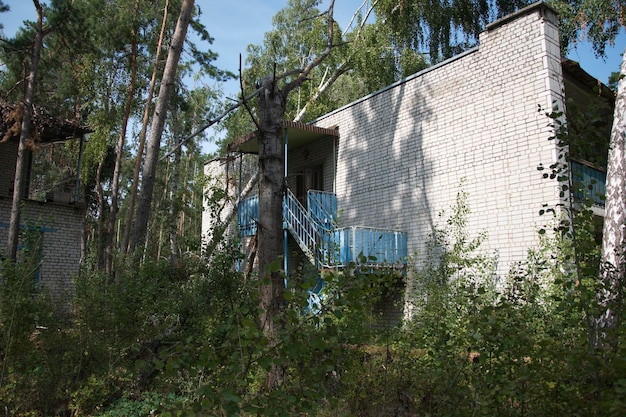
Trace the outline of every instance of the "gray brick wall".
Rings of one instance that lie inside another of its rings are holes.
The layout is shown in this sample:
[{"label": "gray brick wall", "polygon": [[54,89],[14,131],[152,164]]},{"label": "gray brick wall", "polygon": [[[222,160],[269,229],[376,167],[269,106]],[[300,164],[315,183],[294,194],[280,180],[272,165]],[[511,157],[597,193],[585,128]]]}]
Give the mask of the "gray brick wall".
[{"label": "gray brick wall", "polygon": [[556,160],[556,149],[549,139],[548,119],[537,110],[539,105],[550,109],[555,102],[563,107],[563,85],[555,14],[542,4],[526,10],[507,20],[494,23],[480,37],[479,46],[459,56],[424,71],[318,119],[315,124],[322,127],[339,126],[340,137],[337,152],[336,190],[343,225],[363,225],[408,231],[409,253],[424,254],[424,242],[436,226],[441,226],[454,203],[462,178],[471,211],[468,227],[472,236],[486,230],[488,237],[485,250],[499,254],[498,273],[504,274],[515,262],[523,259],[528,248],[538,244],[537,230],[548,220],[537,215],[544,203],[554,206],[559,200],[557,184],[543,179],[536,167],[541,163],[547,166]]},{"label": "gray brick wall", "polygon": [[[82,252],[81,241],[85,211],[83,205],[67,205],[28,200],[24,200],[21,218],[21,225],[28,227],[35,227],[36,233],[41,233],[42,241],[39,275],[39,281],[50,293],[54,302],[61,307],[68,307],[67,301],[72,295],[74,288],[73,278],[78,275]],[[8,226],[10,218],[11,198],[0,198],[0,254],[5,254],[7,240]]]}]

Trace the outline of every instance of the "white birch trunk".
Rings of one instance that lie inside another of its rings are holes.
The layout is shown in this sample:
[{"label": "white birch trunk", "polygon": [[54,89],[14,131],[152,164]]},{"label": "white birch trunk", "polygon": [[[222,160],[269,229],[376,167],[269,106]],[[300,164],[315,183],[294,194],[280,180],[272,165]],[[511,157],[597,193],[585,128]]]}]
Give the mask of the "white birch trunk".
[{"label": "white birch trunk", "polygon": [[620,300],[624,283],[625,261],[624,257],[626,218],[626,54],[621,64],[620,77],[615,105],[613,123],[611,133],[606,184],[606,197],[602,247],[601,268],[600,273],[603,285],[597,296],[598,301],[603,310],[601,316],[596,320],[595,339],[593,343],[596,347],[606,344],[604,340],[611,332],[615,326],[617,318],[614,311],[615,304]]}]

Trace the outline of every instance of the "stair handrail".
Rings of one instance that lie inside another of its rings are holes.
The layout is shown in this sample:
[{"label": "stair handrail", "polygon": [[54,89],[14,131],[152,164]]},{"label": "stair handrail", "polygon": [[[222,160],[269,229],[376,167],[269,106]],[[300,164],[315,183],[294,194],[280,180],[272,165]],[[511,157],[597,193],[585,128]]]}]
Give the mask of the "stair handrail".
[{"label": "stair handrail", "polygon": [[321,236],[316,224],[290,189],[287,189],[283,203],[283,217],[287,228],[291,233],[300,247],[313,263],[317,263],[318,258],[315,254],[317,246],[317,242],[321,241]]}]

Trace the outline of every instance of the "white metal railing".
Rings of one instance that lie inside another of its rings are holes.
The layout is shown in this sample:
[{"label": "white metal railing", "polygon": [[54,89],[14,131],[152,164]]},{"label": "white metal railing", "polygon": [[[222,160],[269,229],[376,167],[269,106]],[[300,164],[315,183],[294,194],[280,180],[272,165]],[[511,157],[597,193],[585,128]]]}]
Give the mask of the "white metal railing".
[{"label": "white metal railing", "polygon": [[309,215],[306,210],[291,191],[288,188],[283,203],[283,220],[287,229],[291,232],[298,244],[314,264],[318,259],[315,253],[320,241],[322,240],[322,235],[317,224]]}]

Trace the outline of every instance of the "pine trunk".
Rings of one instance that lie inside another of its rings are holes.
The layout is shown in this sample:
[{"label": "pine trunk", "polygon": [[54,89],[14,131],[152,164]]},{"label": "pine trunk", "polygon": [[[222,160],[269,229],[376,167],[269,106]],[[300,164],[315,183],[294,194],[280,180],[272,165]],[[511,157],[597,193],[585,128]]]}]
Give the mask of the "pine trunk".
[{"label": "pine trunk", "polygon": [[166,0],[164,10],[163,18],[155,55],[154,66],[150,84],[146,100],[142,124],[142,128],[139,137],[139,141],[137,153],[135,160],[133,179],[128,206],[128,210],[123,237],[122,248],[123,252],[128,253],[131,233],[134,218],[134,214],[138,191],[139,176],[141,169],[147,133],[147,128],[149,120],[150,109],[152,104],[152,98],[155,88],[157,75],[160,64],[160,52],[162,47],[165,31],[168,13],[169,1]]},{"label": "pine trunk", "polygon": [[[116,149],[116,157],[113,176],[111,194],[111,203],[109,217],[109,226],[106,240],[105,249],[106,256],[105,261],[105,272],[111,275],[113,266],[113,246],[119,242],[114,242],[113,238],[116,228],[117,217],[119,210],[119,198],[120,178],[122,166],[122,160],[124,157],[124,151],[127,129],[131,114],[132,104],[134,99],[137,70],[137,51],[138,47],[137,30],[137,23],[133,21],[131,52],[130,60],[131,72],[128,87],[128,93],[125,104],[121,129]],[[140,0],[136,0],[133,12],[136,21],[139,13]]]},{"label": "pine trunk", "polygon": [[[284,192],[284,163],[282,133],[282,126],[287,96],[278,88],[274,77],[267,77],[262,82],[263,90],[260,94],[258,100],[259,128],[259,194],[258,257],[260,288],[259,286],[260,320],[261,329],[272,345],[277,343],[281,327],[281,312],[283,308],[285,284],[280,262],[283,252],[282,208]],[[282,384],[284,377],[281,367],[273,366],[269,378],[268,385],[272,388]]]},{"label": "pine trunk", "polygon": [[17,261],[17,251],[19,238],[21,201],[24,195],[28,153],[26,146],[26,140],[29,138],[31,129],[31,116],[37,69],[43,42],[43,13],[42,8],[38,0],[34,0],[38,18],[35,32],[35,36],[30,69],[28,77],[24,101],[23,116],[17,156],[13,190],[13,195],[8,234],[7,247],[7,258],[13,261]]},{"label": "pine trunk", "polygon": [[164,128],[169,101],[175,86],[177,67],[194,7],[194,0],[183,0],[179,17],[169,51],[154,112],[142,175],[142,186],[138,202],[136,220],[134,226],[130,253],[144,246],[150,213],[156,174],[156,169],[159,158],[161,136]]}]

